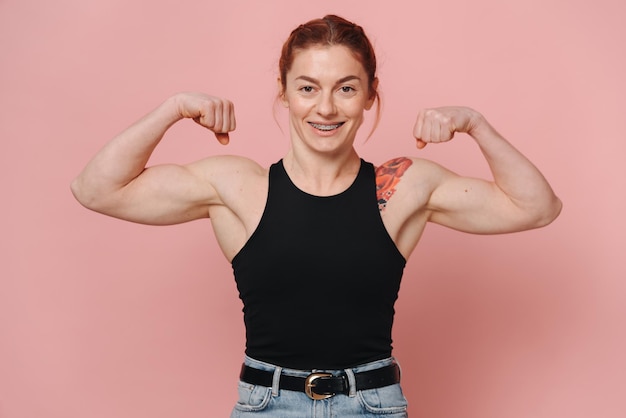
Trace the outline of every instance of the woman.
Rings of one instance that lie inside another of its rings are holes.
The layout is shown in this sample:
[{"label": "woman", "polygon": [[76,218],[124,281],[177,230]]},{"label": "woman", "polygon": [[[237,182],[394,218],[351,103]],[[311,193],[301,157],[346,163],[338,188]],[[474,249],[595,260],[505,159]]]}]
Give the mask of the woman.
[{"label": "woman", "polygon": [[79,202],[93,210],[130,221],[158,225],[179,223],[210,217],[220,247],[232,265],[243,306],[246,329],[246,355],[239,382],[239,398],[232,417],[259,416],[286,417],[323,416],[406,416],[406,403],[399,384],[399,369],[391,353],[391,330],[395,303],[405,262],[417,244],[428,221],[469,233],[492,234],[519,231],[544,226],[556,218],[562,205],[538,169],[493,129],[481,114],[469,108],[456,107],[422,110],[413,129],[418,148],[452,139],[457,131],[472,136],[490,166],[493,181],[464,178],[428,160],[400,157],[375,167],[359,158],[353,142],[365,115],[378,101],[375,54],[362,28],[332,14],[296,27],[284,45],[279,63],[278,100],[288,109],[291,148],[281,160],[267,169],[246,158],[234,156],[213,156],[188,165],[162,165],[146,168],[147,161],[166,131],[180,119],[189,118],[214,132],[219,142],[226,145],[236,124],[233,105],[227,100],[196,93],[176,94],[107,144],[72,183],[72,190]]}]

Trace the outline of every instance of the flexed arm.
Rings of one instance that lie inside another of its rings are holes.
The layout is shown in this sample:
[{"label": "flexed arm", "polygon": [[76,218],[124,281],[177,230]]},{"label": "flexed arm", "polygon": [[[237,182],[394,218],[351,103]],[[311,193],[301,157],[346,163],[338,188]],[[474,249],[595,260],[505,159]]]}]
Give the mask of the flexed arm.
[{"label": "flexed arm", "polygon": [[552,222],[558,215],[561,209],[561,202],[539,170],[523,155],[495,130],[481,114],[472,109],[464,107],[446,107],[420,111],[414,130],[418,148],[423,148],[429,143],[436,143],[450,141],[456,132],[467,133],[474,139],[484,156],[491,170],[494,179],[490,181],[462,177],[440,167],[433,170],[432,179],[433,188],[427,206],[431,212],[430,221],[464,231],[483,234],[512,232],[540,227]]},{"label": "flexed arm", "polygon": [[208,216],[208,207],[218,197],[205,176],[205,163],[201,162],[184,166],[178,165],[162,165],[146,168],[150,156],[169,128],[182,118],[190,118],[214,132],[220,144],[228,144],[228,132],[234,130],[236,126],[232,102],[198,93],[182,93],[171,97],[154,110],[107,143],[91,160],[71,185],[72,191],[78,201],[88,208],[108,215],[136,222],[152,224],[165,224],[178,223]]}]

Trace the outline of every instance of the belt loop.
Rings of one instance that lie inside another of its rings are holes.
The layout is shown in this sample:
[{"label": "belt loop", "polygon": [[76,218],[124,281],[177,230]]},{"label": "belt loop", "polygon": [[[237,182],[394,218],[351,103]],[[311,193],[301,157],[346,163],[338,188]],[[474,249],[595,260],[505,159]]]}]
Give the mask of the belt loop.
[{"label": "belt loop", "polygon": [[397,365],[400,378],[401,378],[402,374],[402,370],[400,364],[397,362],[395,358],[393,358],[393,363],[395,363]]},{"label": "belt loop", "polygon": [[343,370],[345,371],[348,381],[349,388],[349,392],[348,397],[352,397],[356,396],[356,381],[353,369],[347,369]]},{"label": "belt loop", "polygon": [[275,397],[279,395],[280,378],[282,373],[282,368],[278,366],[277,366],[274,371],[272,383],[272,395]]}]

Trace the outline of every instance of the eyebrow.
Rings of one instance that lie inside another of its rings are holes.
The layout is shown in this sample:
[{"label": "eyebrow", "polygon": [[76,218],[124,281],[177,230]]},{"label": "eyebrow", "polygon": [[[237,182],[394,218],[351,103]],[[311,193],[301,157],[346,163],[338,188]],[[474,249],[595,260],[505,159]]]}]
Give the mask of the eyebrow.
[{"label": "eyebrow", "polygon": [[[355,80],[355,79],[361,81],[361,80],[358,76],[354,75],[349,75],[338,80],[335,84],[339,84],[344,83],[348,81]],[[302,80],[310,82],[318,85],[320,84],[319,80],[316,79],[308,76],[302,75],[298,77],[294,80]]]}]

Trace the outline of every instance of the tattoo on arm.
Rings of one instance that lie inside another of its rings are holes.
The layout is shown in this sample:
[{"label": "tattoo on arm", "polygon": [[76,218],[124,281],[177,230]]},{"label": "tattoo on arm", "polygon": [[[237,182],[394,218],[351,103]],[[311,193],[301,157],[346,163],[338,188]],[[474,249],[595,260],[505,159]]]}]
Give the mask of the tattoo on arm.
[{"label": "tattoo on arm", "polygon": [[396,187],[405,171],[413,164],[411,159],[404,157],[400,157],[391,160],[376,168],[376,185],[378,205],[380,212],[384,211],[388,202],[396,191],[395,187]]}]

